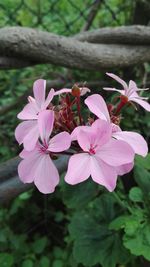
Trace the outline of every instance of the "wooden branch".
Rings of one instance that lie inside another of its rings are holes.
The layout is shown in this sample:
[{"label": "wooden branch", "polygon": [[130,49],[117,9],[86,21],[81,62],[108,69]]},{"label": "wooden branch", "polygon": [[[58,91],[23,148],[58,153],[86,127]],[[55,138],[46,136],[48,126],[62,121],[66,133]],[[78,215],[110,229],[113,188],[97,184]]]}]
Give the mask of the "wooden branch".
[{"label": "wooden branch", "polygon": [[85,41],[90,43],[94,43],[101,44],[99,43],[110,44],[121,44],[140,45],[150,45],[150,26],[145,26],[136,25],[132,26],[128,26],[114,27],[109,27],[101,28],[96,30],[84,32],[78,34],[73,37],[74,38],[80,41]]},{"label": "wooden branch", "polygon": [[16,176],[17,172],[17,167],[20,161],[20,158],[19,157],[15,157],[15,158],[9,160],[5,162],[0,164],[0,184],[7,180],[13,178],[11,177]]},{"label": "wooden branch", "polygon": [[[72,68],[82,69],[87,70],[93,70],[110,69],[116,67],[125,67],[150,61],[150,45],[138,45],[133,46],[131,45],[99,44],[95,44],[87,43],[79,41],[74,38],[63,37],[45,32],[40,31],[29,28],[19,27],[8,27],[0,29],[0,57],[9,57],[19,59],[26,62],[32,62],[32,64],[37,64],[48,63],[65,67]],[[14,62],[14,69],[16,66]]]},{"label": "wooden branch", "polygon": [[[19,157],[14,158],[0,165],[0,205],[9,203],[9,201],[21,193],[26,191],[33,187],[33,184],[25,184],[20,181],[18,176],[17,175],[17,168],[18,164],[20,161]],[[67,166],[68,158],[70,157],[66,156],[61,156],[58,160],[54,161],[55,164],[60,174],[64,172]]]},{"label": "wooden branch", "polygon": [[0,69],[14,69],[14,65],[16,69],[18,69],[26,67],[35,65],[36,64],[31,61],[25,60],[24,60],[14,57],[0,56]]}]

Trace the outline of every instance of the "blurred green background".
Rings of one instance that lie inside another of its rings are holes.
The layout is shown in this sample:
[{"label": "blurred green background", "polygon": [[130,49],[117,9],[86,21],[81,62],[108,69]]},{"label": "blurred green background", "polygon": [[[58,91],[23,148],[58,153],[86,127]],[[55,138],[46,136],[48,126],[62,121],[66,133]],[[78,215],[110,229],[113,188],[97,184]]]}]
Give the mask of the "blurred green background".
[{"label": "blurred green background", "polygon": [[[116,234],[114,255],[111,251],[111,241],[108,240],[107,231],[103,227],[99,228],[94,222],[96,216],[106,225],[114,218],[120,215],[122,211],[118,205],[115,211],[116,202],[106,191],[101,199],[98,197],[103,190],[96,185],[88,182],[73,188],[63,184],[63,176],[62,183],[53,195],[45,196],[34,189],[22,194],[6,206],[0,209],[0,267],[93,267],[112,267],[116,266],[116,262],[120,262],[125,266],[131,267],[144,266],[144,257],[149,261],[147,254],[140,254],[126,246],[126,250],[122,253],[127,260],[119,260],[120,250],[123,235]],[[36,28],[47,31],[68,36],[79,33],[84,26],[88,17],[92,6],[95,1],[91,0],[19,0],[0,0],[0,27],[9,26],[24,26]],[[32,95],[32,84],[36,79],[43,78],[47,80],[51,80],[63,76],[68,72],[67,69],[50,65],[40,65],[18,70],[0,70],[0,161],[3,162],[19,154],[20,149],[14,137],[14,131],[18,121],[16,117],[17,113],[21,110],[27,100],[17,101],[20,96],[30,89]],[[149,19],[147,13],[150,10],[149,1],[139,0],[103,0],[100,4],[97,14],[90,28],[90,30],[108,26],[115,26],[137,24],[147,24]],[[146,139],[149,143],[150,133],[150,124],[149,115],[142,110],[137,113],[133,110],[129,108],[124,115],[128,118],[122,124],[123,128],[139,131]],[[113,72],[124,77],[127,81],[132,78],[141,86],[145,83],[144,77],[146,77],[146,86],[149,82],[150,70],[149,64],[145,63],[140,66],[132,68],[127,68],[123,70],[114,69]],[[108,81],[104,71],[98,72],[83,72],[76,70],[71,70],[71,77],[69,82],[88,81],[90,76],[94,80]],[[133,196],[134,192],[130,193],[130,198],[128,195],[129,191],[124,193],[121,185],[119,184],[118,189],[122,198],[127,194],[130,203],[138,212],[141,208],[144,210],[141,216],[147,216],[150,212],[147,205],[149,197],[148,195],[145,201],[143,195],[140,201],[140,209]],[[149,171],[150,157],[149,157],[145,166],[143,162],[139,158],[137,161],[136,175],[140,177],[137,182],[140,194],[144,193],[140,187],[141,172],[146,171],[148,189],[150,177]],[[108,245],[106,251],[99,248],[98,243],[95,247],[94,239],[106,232]],[[137,215],[127,220],[133,222],[126,226],[128,233],[136,228],[140,231],[136,223],[140,215]],[[96,257],[106,258],[97,264]],[[133,248],[142,239],[133,241]],[[114,260],[106,262],[107,257],[113,258]],[[80,233],[84,235],[84,239],[80,241]],[[150,235],[148,243],[146,250],[150,245]],[[123,211],[124,216],[129,214]],[[105,211],[107,214],[101,218]],[[74,244],[72,241],[78,237]],[[103,88],[98,88],[99,92]],[[96,228],[97,232],[92,232]],[[131,177],[135,176],[132,172]],[[97,250],[97,254],[93,253]]]}]

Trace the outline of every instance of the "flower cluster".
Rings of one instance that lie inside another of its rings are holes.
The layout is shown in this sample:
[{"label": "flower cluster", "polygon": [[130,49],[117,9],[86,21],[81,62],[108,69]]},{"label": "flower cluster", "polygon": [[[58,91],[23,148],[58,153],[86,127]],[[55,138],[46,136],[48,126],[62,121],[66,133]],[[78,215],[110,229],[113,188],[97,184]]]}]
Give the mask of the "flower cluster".
[{"label": "flower cluster", "polygon": [[106,73],[111,77],[117,81],[122,85],[123,89],[121,90],[113,88],[104,88],[104,90],[116,91],[121,94],[116,105],[108,104],[108,106],[100,94],[92,94],[85,99],[85,109],[81,104],[83,101],[82,96],[90,92],[90,89],[86,87],[79,87],[76,83],[71,89],[65,88],[58,91],[51,89],[46,98],[46,81],[42,79],[35,81],[33,88],[33,93],[34,97],[28,96],[28,103],[18,115],[18,118],[23,121],[18,125],[15,131],[15,137],[19,144],[23,144],[24,148],[20,154],[22,160],[18,167],[19,176],[22,182],[27,183],[34,183],[40,192],[47,194],[52,193],[59,182],[59,173],[53,161],[61,154],[66,154],[70,155],[65,180],[69,184],[74,185],[86,180],[91,176],[93,181],[107,188],[110,192],[114,190],[116,186],[117,176],[127,173],[133,168],[135,153],[144,157],[148,154],[147,144],[143,137],[138,133],[129,131],[123,131],[120,126],[122,108],[126,105],[135,103],[141,105],[145,110],[150,111],[150,104],[146,102],[146,98],[142,97],[138,94],[138,90],[148,90],[146,89],[138,89],[134,81],[129,81],[129,87],[124,81],[114,74]]}]

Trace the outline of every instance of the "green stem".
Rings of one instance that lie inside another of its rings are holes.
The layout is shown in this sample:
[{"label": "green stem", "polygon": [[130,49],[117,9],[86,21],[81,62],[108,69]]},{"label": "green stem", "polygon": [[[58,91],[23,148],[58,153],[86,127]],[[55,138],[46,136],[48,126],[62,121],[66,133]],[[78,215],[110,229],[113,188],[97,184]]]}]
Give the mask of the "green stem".
[{"label": "green stem", "polygon": [[80,125],[82,125],[82,121],[81,112],[80,101],[80,97],[77,97],[77,102],[76,100],[78,114]]},{"label": "green stem", "polygon": [[128,212],[132,213],[132,209],[127,205],[123,202],[125,201],[122,201],[116,192],[112,192],[112,193],[114,197],[117,201],[120,206],[124,209],[130,211]]}]

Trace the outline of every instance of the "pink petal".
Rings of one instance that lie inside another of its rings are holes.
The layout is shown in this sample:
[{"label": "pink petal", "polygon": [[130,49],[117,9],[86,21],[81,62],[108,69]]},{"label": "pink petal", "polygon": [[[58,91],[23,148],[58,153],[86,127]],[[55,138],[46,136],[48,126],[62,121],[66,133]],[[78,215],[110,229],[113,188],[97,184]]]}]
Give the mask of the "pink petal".
[{"label": "pink petal", "polygon": [[116,91],[123,95],[125,95],[125,90],[120,90],[115,88],[111,88],[105,87],[103,89],[107,91]]},{"label": "pink petal", "polygon": [[120,175],[120,176],[130,172],[132,170],[134,166],[134,162],[133,162],[131,163],[130,163],[116,167],[115,168],[118,175]]},{"label": "pink petal", "polygon": [[81,96],[86,95],[84,94],[88,93],[92,91],[88,88],[86,87],[80,87]]},{"label": "pink petal", "polygon": [[116,185],[117,178],[117,174],[115,168],[105,163],[97,157],[93,156],[92,158],[91,156],[91,176],[93,180],[94,181],[99,184],[104,186],[111,192],[115,189]]},{"label": "pink petal", "polygon": [[93,123],[91,127],[87,127],[89,128],[83,126],[81,130],[77,132],[77,139],[80,146],[83,150],[84,151],[89,151],[91,147],[97,151],[97,149],[103,145],[111,139],[112,131],[112,127],[110,123],[103,120],[98,119]]},{"label": "pink petal", "polygon": [[51,89],[46,99],[41,108],[44,110],[45,109],[46,109],[52,100],[55,94],[55,93],[54,89]]},{"label": "pink petal", "polygon": [[38,125],[37,126],[37,121],[25,121],[21,123],[17,126],[17,127],[15,131],[15,137],[19,144],[25,143],[24,144],[25,148],[28,150],[32,150],[34,148],[39,136]]},{"label": "pink petal", "polygon": [[148,151],[148,147],[146,142],[144,138],[139,134],[135,132],[123,131],[118,131],[120,132],[113,133],[113,137],[114,137],[119,140],[122,140],[128,143],[133,149],[135,153],[140,155],[144,157],[147,155]]},{"label": "pink petal", "polygon": [[36,80],[33,85],[33,90],[35,99],[39,107],[41,107],[41,105],[45,102],[45,98],[46,84],[46,80],[40,79],[38,80]]},{"label": "pink petal", "polygon": [[114,74],[110,73],[106,73],[107,75],[114,79],[119,83],[122,85],[125,90],[128,88],[127,83],[118,76]]},{"label": "pink petal", "polygon": [[35,177],[34,177],[37,167],[38,163],[39,165],[40,160],[40,156],[37,152],[36,150],[33,151],[28,153],[28,157],[21,161],[19,165],[18,166],[18,173],[20,178],[22,182],[27,183],[31,183],[33,182]]},{"label": "pink petal", "polygon": [[51,138],[49,143],[48,150],[52,152],[61,152],[65,150],[69,149],[69,148],[71,144],[71,138],[69,133],[65,132],[62,132],[56,135],[52,138]]},{"label": "pink petal", "polygon": [[117,132],[122,131],[120,127],[117,125],[113,123],[111,124],[112,126],[112,133],[113,133]]},{"label": "pink petal", "polygon": [[49,110],[43,110],[45,111],[41,111],[38,117],[38,124],[41,140],[43,141],[44,145],[45,143],[48,144],[49,137],[51,134],[53,128],[54,120],[54,112]]},{"label": "pink petal", "polygon": [[92,137],[92,133],[91,133],[92,128],[90,127],[91,128],[90,131],[90,132],[85,130],[82,128],[83,129],[79,131],[77,135],[77,140],[79,144],[83,151],[88,152],[90,148],[92,141],[91,143]]},{"label": "pink petal", "polygon": [[35,121],[25,121],[23,122],[22,122],[16,127],[15,132],[15,137],[19,144],[22,144],[23,142],[23,140],[25,137],[33,127],[33,125],[35,125],[38,123]]},{"label": "pink petal", "polygon": [[42,156],[40,162],[39,162],[36,170],[34,182],[37,187],[39,191],[45,194],[51,193],[54,192],[56,186],[58,185],[59,181],[59,175],[58,171],[56,167],[50,158],[49,155],[46,154]]},{"label": "pink petal", "polygon": [[150,112],[150,104],[147,102],[141,99],[140,100],[140,96],[138,100],[138,98],[131,97],[130,100],[131,101],[135,102],[141,106],[146,110]]},{"label": "pink petal", "polygon": [[90,175],[90,166],[89,164],[90,158],[89,154],[85,153],[81,153],[79,154],[78,154],[71,156],[69,161],[68,168],[65,178],[65,181],[69,184],[74,185],[82,182],[88,179]]},{"label": "pink petal", "polygon": [[30,151],[28,151],[24,149],[20,152],[19,157],[22,157],[20,158],[24,159],[32,155],[33,154],[35,154],[35,150],[39,150],[41,146],[39,142],[37,142],[34,148],[34,150]]},{"label": "pink petal", "polygon": [[129,83],[129,90],[137,91],[136,90],[138,89],[136,83],[132,80],[130,80]]},{"label": "pink petal", "polygon": [[97,94],[94,94],[86,98],[85,103],[87,105],[91,112],[95,114],[98,118],[103,119],[109,121],[110,121],[110,118],[106,103],[105,102],[103,98],[101,98],[103,97]]},{"label": "pink petal", "polygon": [[92,127],[94,134],[92,142],[92,144],[96,146],[97,147],[96,150],[100,147],[106,143],[111,139],[112,133],[112,124],[106,121],[99,119],[97,119],[92,125]]},{"label": "pink petal", "polygon": [[48,154],[44,154],[38,151],[39,150],[34,150],[34,154],[32,151],[31,153],[28,157],[21,161],[21,162],[18,167],[18,171],[20,179],[25,183],[30,183],[34,181],[35,184],[39,190],[41,192],[45,194],[54,192],[56,186],[59,182],[59,175],[57,170],[55,166],[51,160]]},{"label": "pink petal", "polygon": [[77,136],[80,131],[83,130],[87,131],[91,131],[91,127],[89,126],[79,126],[77,127],[72,131],[71,136],[71,140],[73,141],[77,140]]},{"label": "pink petal", "polygon": [[24,148],[28,151],[30,151],[34,149],[38,140],[39,136],[39,131],[37,123],[35,125],[34,124],[28,133],[27,133],[23,140],[23,142]]},{"label": "pink petal", "polygon": [[129,145],[125,142],[121,140],[114,140],[113,139],[108,142],[108,143],[103,146],[102,146],[100,150],[96,152],[96,156],[98,157],[106,163],[112,166],[118,166],[129,163],[133,162],[135,153],[134,152],[130,145]]},{"label": "pink petal", "polygon": [[58,95],[65,93],[71,93],[72,91],[73,90],[68,88],[65,88],[61,89],[55,92],[55,96]]},{"label": "pink petal", "polygon": [[39,110],[35,103],[31,102],[27,104],[23,109],[17,116],[19,119],[24,120],[30,120],[37,119],[37,115],[39,111]]},{"label": "pink petal", "polygon": [[31,151],[27,151],[24,149],[20,152],[19,157],[22,157],[20,158],[24,159],[30,155]]}]

